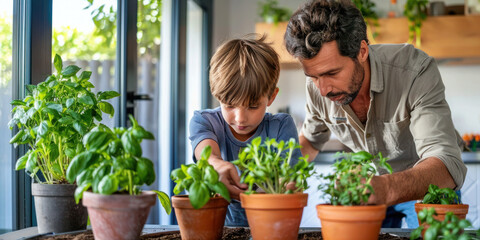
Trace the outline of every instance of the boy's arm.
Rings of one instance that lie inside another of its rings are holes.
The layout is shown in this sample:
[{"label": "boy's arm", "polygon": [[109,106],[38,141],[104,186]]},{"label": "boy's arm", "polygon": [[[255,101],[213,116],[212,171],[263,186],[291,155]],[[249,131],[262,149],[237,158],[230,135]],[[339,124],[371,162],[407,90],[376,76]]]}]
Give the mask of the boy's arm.
[{"label": "boy's arm", "polygon": [[317,149],[315,149],[308,139],[306,139],[302,132],[300,132],[299,137],[299,144],[302,145],[301,151],[303,156],[309,155],[309,157],[308,161],[311,162],[313,161],[319,152]]},{"label": "boy's arm", "polygon": [[214,168],[218,172],[220,181],[225,184],[230,193],[230,197],[239,200],[239,194],[243,192],[247,189],[248,185],[240,182],[240,177],[235,166],[231,163],[222,159],[220,150],[218,144],[214,140],[210,139],[206,139],[197,144],[194,152],[196,159],[200,159],[202,150],[208,145],[210,145],[212,150],[210,157],[208,161]]}]

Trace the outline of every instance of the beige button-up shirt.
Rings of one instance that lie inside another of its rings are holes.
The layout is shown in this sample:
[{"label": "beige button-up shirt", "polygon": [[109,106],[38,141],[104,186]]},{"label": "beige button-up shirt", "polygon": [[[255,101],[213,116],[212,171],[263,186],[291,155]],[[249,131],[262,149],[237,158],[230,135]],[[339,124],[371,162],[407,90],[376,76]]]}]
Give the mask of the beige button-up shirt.
[{"label": "beige button-up shirt", "polygon": [[[322,96],[311,80],[307,79],[307,93],[306,116],[302,129],[304,135],[316,149],[321,149],[332,133],[336,135],[340,141],[355,152],[364,150],[377,155],[379,151],[385,156],[395,172],[411,168],[428,157],[437,157],[444,163],[456,183],[456,190],[460,189],[463,184],[467,170],[461,158],[462,139],[454,128],[449,107],[445,99],[445,89],[438,69],[434,59],[411,45],[402,44],[369,45],[369,57],[371,72],[370,95],[371,99],[366,124],[361,123],[349,105],[340,106]],[[379,169],[381,175],[386,172]]]}]

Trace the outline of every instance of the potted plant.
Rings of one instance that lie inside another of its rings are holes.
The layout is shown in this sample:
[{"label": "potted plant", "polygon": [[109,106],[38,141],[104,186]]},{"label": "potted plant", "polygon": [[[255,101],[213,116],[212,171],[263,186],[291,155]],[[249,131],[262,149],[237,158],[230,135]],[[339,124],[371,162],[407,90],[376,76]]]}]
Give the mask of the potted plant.
[{"label": "potted plant", "polygon": [[[300,147],[293,138],[287,142],[281,141],[279,142],[275,139],[266,139],[262,145],[262,137],[256,137],[239,154],[238,159],[233,162],[242,171],[241,178],[241,182],[248,184],[248,190],[244,193],[240,193],[241,205],[245,210],[253,239],[297,239],[299,227],[303,212],[303,208],[307,205],[308,194],[301,192],[308,188],[307,182],[307,178],[313,174],[314,164],[307,161],[308,157],[301,157],[293,167],[291,164],[293,151]],[[263,192],[260,195],[256,192]],[[258,190],[253,189],[258,186]],[[290,185],[294,183],[294,187]]]},{"label": "potted plant", "polygon": [[291,13],[289,9],[287,8],[283,8],[278,6],[278,1],[276,0],[267,0],[264,2],[259,2],[259,14],[262,18],[264,22],[268,23],[272,23],[276,25],[280,22],[284,21],[288,21],[290,19]]},{"label": "potted plant", "polygon": [[[208,159],[211,153],[211,147],[207,146],[202,150],[201,157],[196,164],[182,165],[181,168],[174,169],[171,173],[171,178],[176,184],[173,191],[177,196],[172,196],[172,204],[174,208],[182,239],[221,239],[228,205],[231,199],[228,190],[224,184],[219,181],[219,176],[215,169],[208,163]],[[177,195],[186,189],[189,195]]]},{"label": "potted plant", "polygon": [[83,143],[85,150],[74,157],[67,171],[67,180],[71,183],[76,182],[78,186],[75,192],[75,198],[77,202],[83,197],[83,205],[87,207],[95,239],[138,239],[148,216],[151,206],[155,204],[157,195],[166,213],[171,213],[171,207],[169,198],[165,193],[158,191],[141,191],[140,187],[145,184],[150,186],[155,180],[154,165],[150,159],[142,157],[142,149],[140,144],[143,139],[154,139],[153,135],[138,124],[134,117],[128,115],[133,125],[127,129],[121,127],[112,129],[102,124],[92,129],[83,139]]},{"label": "potted plant", "polygon": [[319,189],[323,191],[326,197],[329,197],[330,204],[321,204],[317,205],[317,214],[321,221],[323,238],[328,239],[377,239],[379,234],[382,223],[386,213],[387,205],[366,205],[370,196],[374,191],[370,183],[377,170],[374,164],[378,167],[386,169],[388,173],[392,173],[392,169],[380,152],[376,157],[365,151],[354,153],[337,153],[337,157],[342,158],[333,163],[333,173],[325,176],[320,176],[327,181],[323,184],[319,185]]},{"label": "potted plant", "polygon": [[[418,212],[418,217],[420,224],[420,226],[411,232],[410,238],[411,240],[418,239],[421,235],[424,240],[448,239],[457,240],[457,239],[462,240],[477,239],[466,233],[465,233],[463,229],[473,227],[469,220],[459,218],[452,212],[447,212],[444,216],[444,218],[440,220],[434,208],[425,208]],[[480,235],[480,230],[476,232]]]},{"label": "potted plant", "polygon": [[[434,216],[437,220],[443,221],[447,213],[451,212],[455,215],[460,219],[465,219],[468,212],[469,205],[461,203],[458,196],[455,191],[449,188],[440,188],[434,184],[430,184],[427,192],[421,202],[415,204],[415,211],[419,214],[423,209],[434,208],[436,213]],[[420,224],[420,218],[419,221]]]},{"label": "potted plant", "polygon": [[88,81],[92,72],[84,71],[77,77],[76,73],[81,69],[73,64],[64,68],[61,56],[55,55],[54,64],[57,73],[50,76],[42,83],[27,86],[28,94],[23,100],[15,100],[11,103],[14,107],[12,111],[13,116],[9,124],[9,128],[18,127],[18,132],[9,142],[16,145],[27,144],[30,149],[16,161],[16,170],[24,169],[34,180],[32,184],[32,194],[35,199],[35,206],[39,233],[54,232],[64,232],[85,229],[87,221],[87,213],[84,207],[76,204],[73,197],[76,186],[68,183],[66,179],[66,171],[73,157],[77,154],[83,152],[82,137],[91,129],[97,125],[96,121],[102,121],[102,112],[113,116],[114,112],[113,108],[106,100],[118,96],[117,92],[111,91],[94,93],[90,90],[95,87]]},{"label": "potted plant", "polygon": [[420,49],[421,45],[421,31],[422,23],[427,17],[426,11],[429,0],[407,0],[405,6],[404,10],[404,14],[408,20],[409,28],[409,37],[407,42],[412,44],[415,38],[415,46]]}]

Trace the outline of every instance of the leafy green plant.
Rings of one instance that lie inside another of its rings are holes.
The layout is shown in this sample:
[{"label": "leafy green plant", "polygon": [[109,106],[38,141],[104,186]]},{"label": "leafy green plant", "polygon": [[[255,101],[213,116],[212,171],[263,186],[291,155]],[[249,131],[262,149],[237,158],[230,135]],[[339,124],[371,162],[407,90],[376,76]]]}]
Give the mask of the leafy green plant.
[{"label": "leafy green plant", "polygon": [[[424,233],[423,238],[425,240],[433,240],[437,239],[452,240],[462,240],[477,239],[465,232],[463,229],[473,227],[469,220],[464,219],[460,219],[451,212],[447,212],[443,221],[439,221],[433,217],[437,215],[434,208],[426,208],[418,213],[418,218],[422,224],[417,228],[411,232],[410,238],[411,240],[418,239],[421,235],[423,230],[427,228]],[[479,235],[480,231],[477,231],[477,235]]]},{"label": "leafy green plant", "polygon": [[[282,141],[278,142],[274,138],[265,140],[262,145],[262,137],[256,137],[239,153],[238,160],[233,161],[233,164],[237,165],[242,172],[241,177],[241,182],[248,184],[248,190],[244,193],[248,194],[255,193],[254,186],[257,186],[266,193],[275,194],[287,194],[297,192],[301,192],[308,188],[307,182],[307,178],[313,174],[314,164],[307,161],[308,157],[301,157],[293,167],[290,164],[294,150],[302,147],[297,144],[293,138],[286,142]],[[287,189],[287,185],[292,182],[295,182],[295,189]]]},{"label": "leafy green plant", "polygon": [[[140,194],[142,184],[151,185],[156,179],[153,162],[149,159],[142,157],[142,149],[140,144],[143,139],[154,139],[153,134],[147,131],[134,119],[132,115],[128,115],[133,125],[129,128],[117,127],[112,129],[102,124],[94,128],[87,134],[83,137],[83,143],[85,150],[74,157],[67,171],[67,180],[71,183],[76,182],[78,186],[75,192],[75,198],[78,204],[83,195],[83,192],[90,189],[95,193],[110,195],[116,193],[123,193],[131,195],[136,195]],[[171,212],[170,199],[165,193],[155,190],[161,203],[167,213]]]},{"label": "leafy green plant", "polygon": [[182,164],[180,168],[174,169],[171,173],[171,178],[176,184],[173,190],[174,194],[180,194],[182,191],[187,190],[191,204],[196,209],[203,207],[209,200],[217,194],[219,194],[229,202],[231,201],[228,190],[224,184],[219,181],[219,176],[216,170],[208,162],[211,152],[211,147],[207,146],[202,150],[201,157],[196,164],[192,164],[186,165]]},{"label": "leafy green plant", "polygon": [[386,162],[387,158],[384,158],[381,153],[375,156],[365,151],[361,151],[356,153],[349,153],[343,152],[336,155],[337,160],[333,165],[333,173],[325,176],[321,175],[319,176],[327,182],[319,185],[318,189],[324,192],[326,197],[330,197],[330,203],[333,205],[339,205],[350,206],[366,204],[370,195],[374,193],[374,190],[370,183],[372,179],[376,174],[377,170],[374,165],[386,169],[388,173],[392,173],[392,167]]},{"label": "leafy green plant", "polygon": [[287,21],[290,19],[291,15],[291,11],[287,8],[283,8],[278,6],[278,1],[276,0],[267,0],[264,2],[259,2],[259,14],[265,22],[270,23],[278,24],[278,22]]},{"label": "leafy green plant", "polygon": [[[376,6],[375,3],[369,0],[352,0],[355,5],[361,12],[364,19],[366,23],[370,28],[374,28],[379,26],[378,19],[379,18],[377,12],[374,10]],[[371,34],[372,40],[379,34],[374,30]]]},{"label": "leafy green plant", "polygon": [[90,90],[95,87],[88,81],[92,72],[84,71],[77,77],[77,72],[81,69],[73,64],[63,69],[63,63],[61,57],[56,55],[54,59],[54,65],[57,73],[50,76],[42,83],[27,86],[28,94],[23,100],[15,100],[10,103],[14,106],[12,111],[13,116],[8,125],[11,129],[17,125],[19,131],[9,142],[15,144],[27,144],[30,148],[26,154],[18,159],[16,163],[16,170],[24,169],[33,178],[38,182],[44,182],[49,184],[58,183],[66,183],[66,171],[74,156],[84,151],[81,138],[89,131],[97,125],[96,121],[102,121],[102,112],[113,116],[114,112],[113,106],[104,100],[119,96],[117,92],[113,91],[99,92],[95,94]]},{"label": "leafy green plant", "polygon": [[406,16],[409,23],[409,34],[408,43],[413,43],[414,38],[416,47],[421,48],[421,29],[422,23],[427,17],[426,11],[428,3],[428,0],[407,0],[404,10],[404,15]]},{"label": "leafy green plant", "polygon": [[455,191],[449,188],[440,188],[434,184],[430,184],[428,188],[428,192],[425,195],[422,201],[423,204],[458,204],[460,203],[459,198]]}]

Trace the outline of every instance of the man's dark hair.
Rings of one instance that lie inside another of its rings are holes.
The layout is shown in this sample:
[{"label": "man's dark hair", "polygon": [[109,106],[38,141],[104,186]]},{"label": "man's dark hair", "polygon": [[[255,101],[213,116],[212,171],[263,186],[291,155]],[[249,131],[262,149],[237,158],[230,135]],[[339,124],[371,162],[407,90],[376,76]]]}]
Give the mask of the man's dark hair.
[{"label": "man's dark hair", "polygon": [[304,59],[310,59],[316,56],[325,42],[337,41],[338,48],[341,55],[355,59],[359,52],[362,40],[368,41],[366,31],[366,24],[361,13],[352,2],[351,0],[311,0],[306,3],[294,13],[289,22],[287,28],[284,38],[287,50],[293,57]]}]

